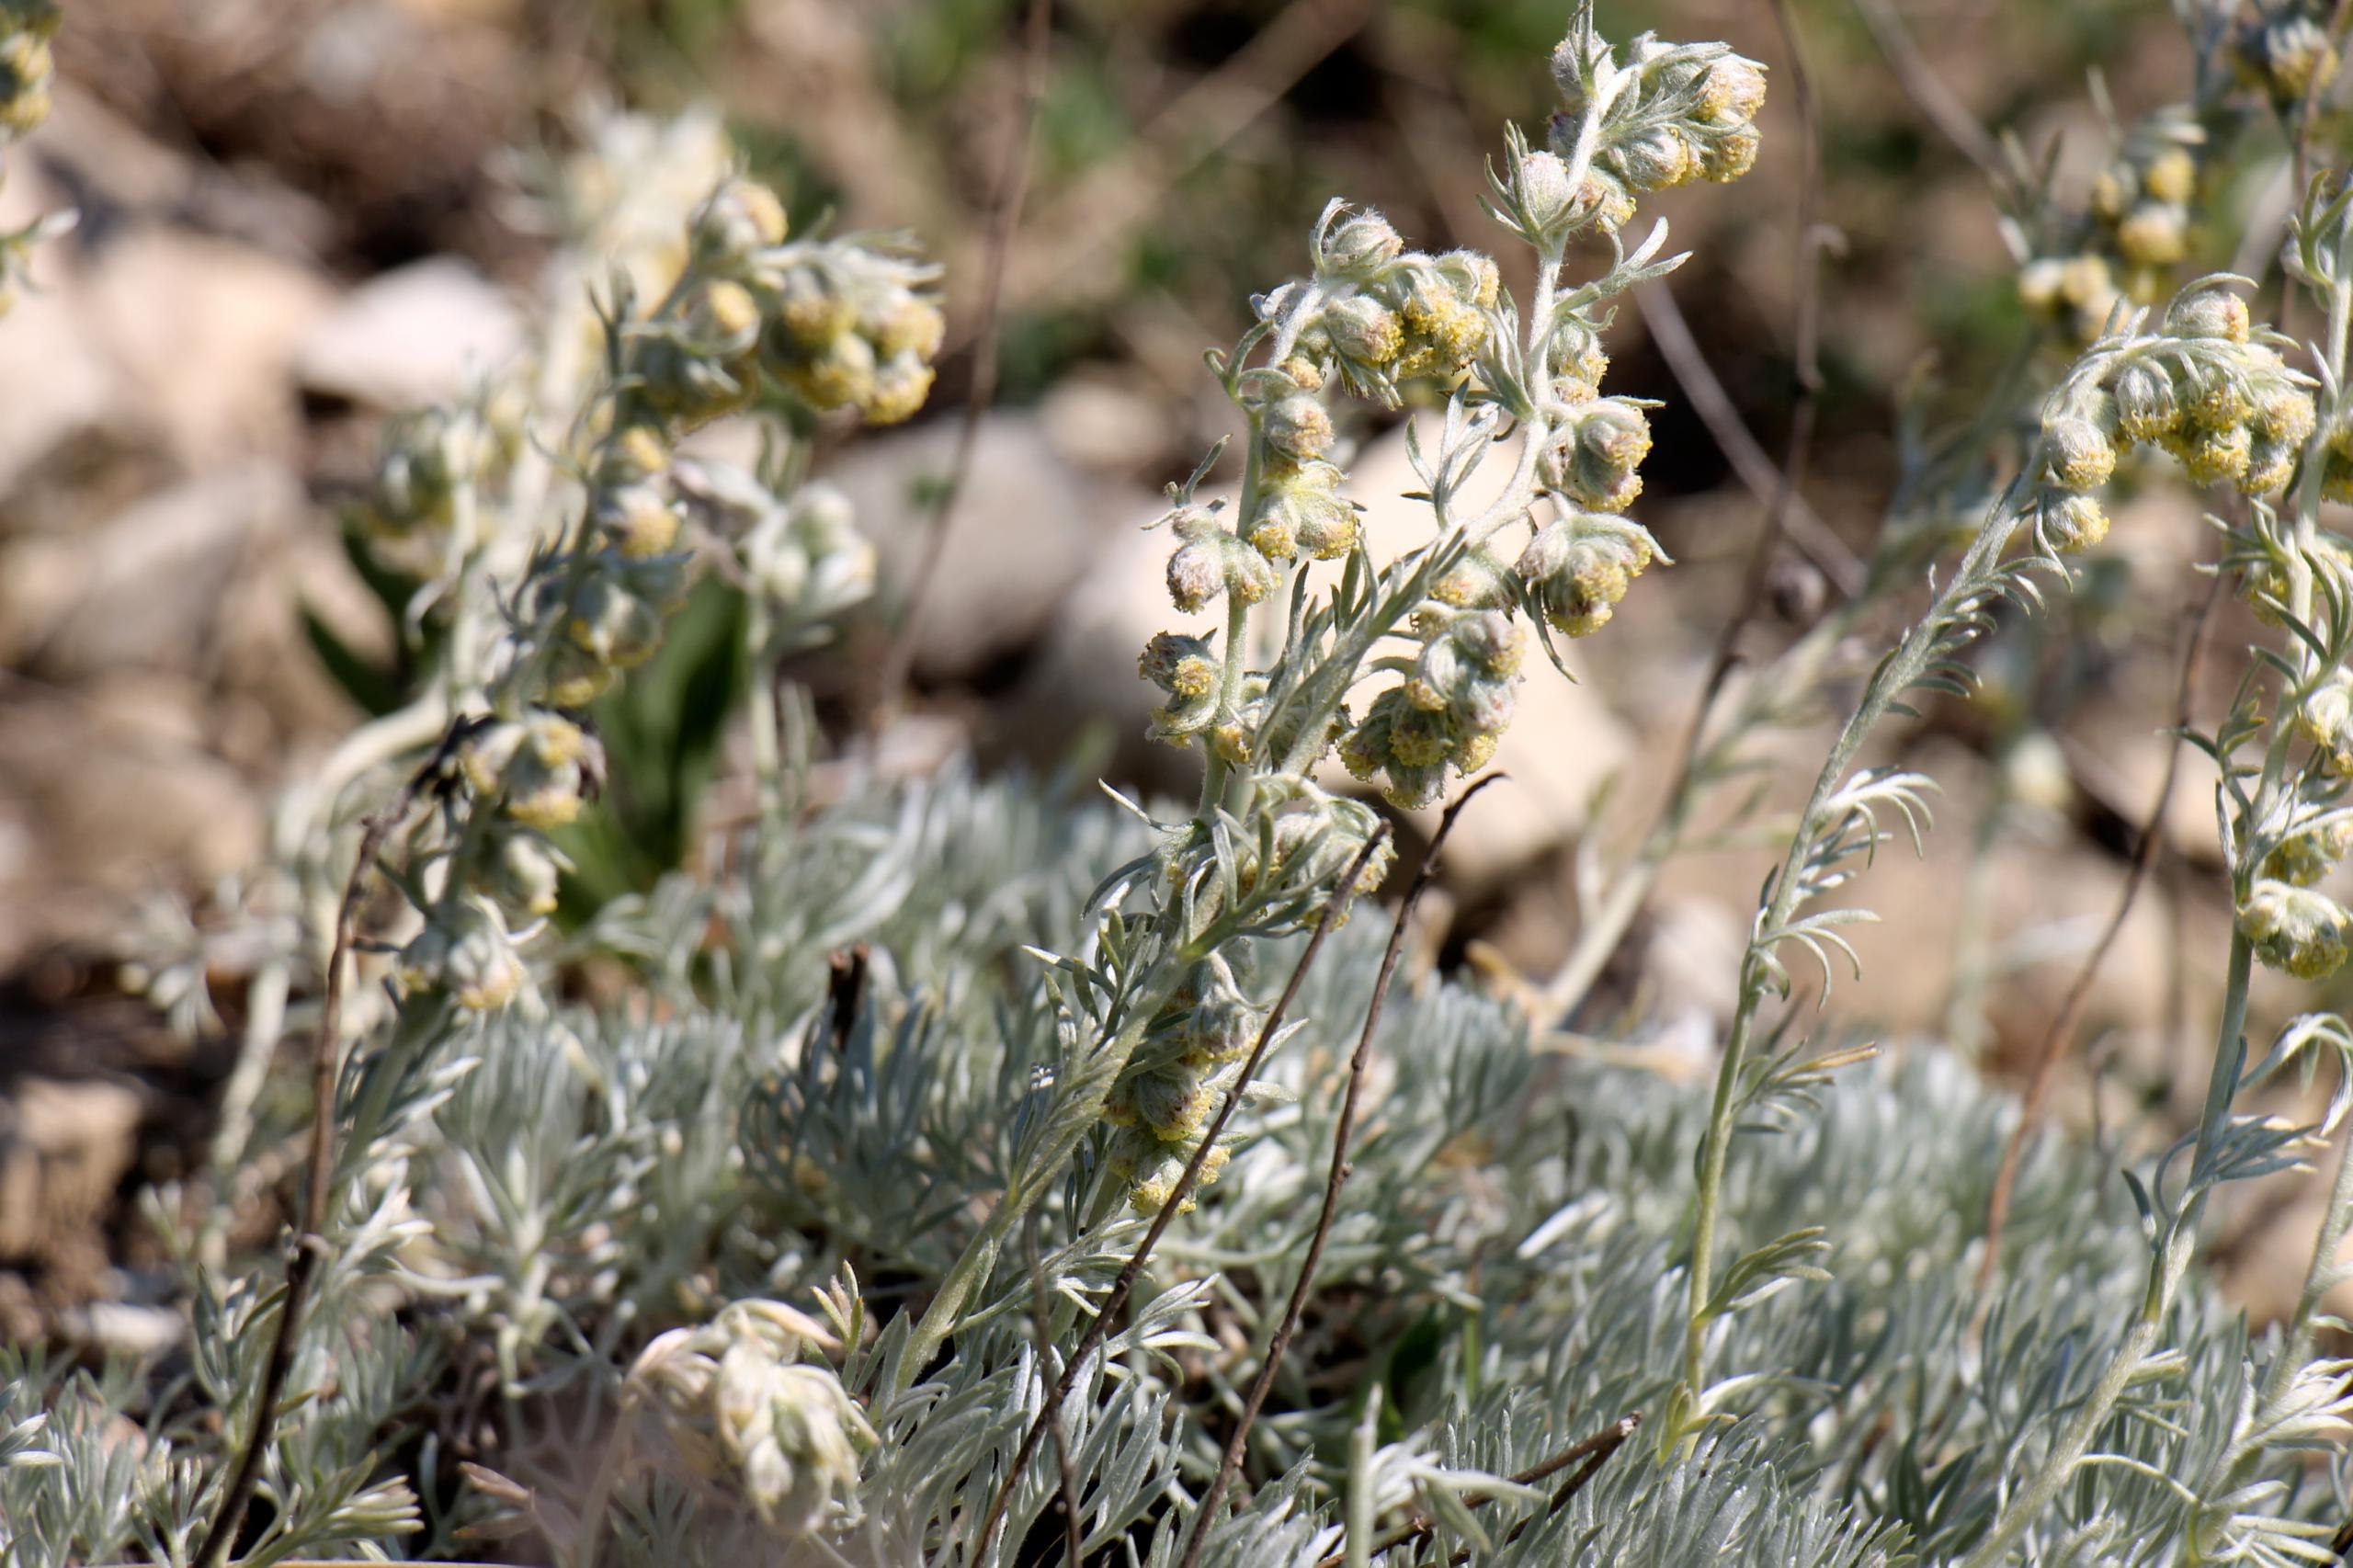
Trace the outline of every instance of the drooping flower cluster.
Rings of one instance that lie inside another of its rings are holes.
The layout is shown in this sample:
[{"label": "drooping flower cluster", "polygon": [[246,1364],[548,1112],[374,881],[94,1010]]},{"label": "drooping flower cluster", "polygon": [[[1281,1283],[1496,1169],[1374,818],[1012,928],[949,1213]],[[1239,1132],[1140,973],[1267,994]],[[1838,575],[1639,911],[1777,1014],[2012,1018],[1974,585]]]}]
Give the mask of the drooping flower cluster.
[{"label": "drooping flower cluster", "polygon": [[677,463],[673,479],[690,509],[706,519],[718,538],[732,544],[745,582],[759,592],[770,613],[787,627],[805,626],[832,617],[870,597],[877,584],[878,562],[874,545],[859,531],[848,499],[837,487],[820,482],[806,483],[781,498],[775,488],[740,468],[708,459],[689,459]]},{"label": "drooping flower cluster", "polygon": [[[1154,1213],[1166,1206],[1222,1095],[1254,1046],[1266,1015],[1248,1002],[1226,958],[1215,955],[1202,963],[1161,1011],[1112,1088],[1104,1114],[1114,1131],[1106,1152],[1112,1176],[1128,1185],[1131,1202],[1140,1212]],[[1210,1152],[1198,1183],[1211,1185],[1231,1157],[1222,1146]]]},{"label": "drooping flower cluster", "polygon": [[[1627,66],[1612,69],[1616,79],[1588,172],[1573,197],[1578,210],[1591,213],[1605,230],[1614,231],[1631,220],[1639,195],[1673,188],[1700,178],[1723,184],[1738,178],[1753,167],[1761,139],[1753,121],[1768,93],[1765,68],[1720,43],[1672,45],[1646,32],[1631,42]],[[1596,70],[1609,59],[1606,44],[1572,34],[1554,51],[1552,69],[1564,106],[1551,122],[1552,156],[1574,161],[1586,109],[1598,88]]]},{"label": "drooping flower cluster", "polygon": [[2251,330],[2246,305],[2224,277],[2192,283],[2173,301],[2155,334],[2118,338],[2115,348],[2090,353],[2046,409],[2042,429],[2044,464],[2033,506],[2039,536],[2052,550],[2074,553],[2097,546],[2106,536],[2109,518],[2093,494],[2107,483],[2120,455],[2143,443],[2158,445],[2178,460],[2195,484],[2229,482],[2245,495],[2268,494],[2286,484],[2316,423],[2311,378],[2286,366],[2279,353],[2290,342],[2273,332]]},{"label": "drooping flower cluster", "polygon": [[759,341],[764,360],[778,381],[819,412],[855,407],[869,425],[904,422],[922,406],[935,379],[931,364],[943,341],[944,319],[926,291],[937,270],[898,251],[866,243],[797,249],[761,267],[756,278],[767,318]]},{"label": "drooping flower cluster", "polygon": [[781,1302],[750,1299],[731,1303],[706,1325],[667,1331],[652,1341],[631,1367],[626,1384],[632,1401],[654,1411],[683,1469],[706,1483],[722,1486],[742,1499],[767,1528],[787,1540],[806,1536],[843,1511],[855,1499],[861,1454],[880,1438],[831,1368],[808,1355],[835,1345],[834,1336],[810,1317]]}]

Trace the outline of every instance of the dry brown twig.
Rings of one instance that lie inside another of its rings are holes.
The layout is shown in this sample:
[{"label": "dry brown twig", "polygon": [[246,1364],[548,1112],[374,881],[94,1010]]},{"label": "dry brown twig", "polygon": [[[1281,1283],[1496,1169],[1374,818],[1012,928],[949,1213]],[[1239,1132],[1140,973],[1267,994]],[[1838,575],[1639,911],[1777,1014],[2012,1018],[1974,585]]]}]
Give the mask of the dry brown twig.
[{"label": "dry brown twig", "polygon": [[1856,0],[1857,7],[1880,49],[1909,97],[1941,134],[1984,173],[1998,192],[2008,192],[2014,182],[1999,145],[1930,66],[1890,0]]},{"label": "dry brown twig", "polygon": [[1244,1096],[1329,934],[1353,894],[1357,881],[1391,835],[1385,823],[1365,843],[1345,870],[1321,911],[1316,925],[1284,988],[1264,1021],[1252,1048],[1162,1209],[1154,1218],[1139,1245],[1121,1268],[1064,1365],[1017,1449],[993,1500],[975,1549],[978,1555],[985,1556],[1013,1495],[1048,1426],[1074,1385],[1080,1369],[1103,1343],[1154,1251],[1196,1186],[1229,1120]]},{"label": "dry brown twig", "polygon": [[332,947],[324,978],[319,1022],[312,1045],[313,1123],[310,1136],[302,1222],[288,1265],[286,1287],[256,1400],[253,1421],[222,1505],[191,1560],[196,1568],[220,1568],[233,1546],[257,1483],[272,1437],[309,1295],[328,1244],[324,1235],[333,1175],[343,997],[361,902],[384,842],[415,806],[472,727],[462,722],[452,726],[424,764],[393,799],[366,817],[355,860],[339,903]]},{"label": "dry brown twig", "polygon": [[1472,784],[1447,807],[1426,856],[1398,909],[1368,1006],[1367,1014],[1350,1060],[1320,1212],[1282,1317],[1271,1337],[1212,1482],[1199,1506],[1179,1568],[1194,1568],[1206,1547],[1215,1515],[1243,1461],[1249,1434],[1265,1403],[1297,1328],[1336,1217],[1341,1191],[1352,1171],[1349,1158],[1366,1063],[1395,972],[1413,912],[1433,878],[1440,852],[1461,812],[1479,791],[1506,776],[1491,772]]},{"label": "dry brown twig", "polygon": [[[1576,1495],[1600,1466],[1631,1437],[1643,1420],[1640,1412],[1630,1412],[1608,1427],[1538,1464],[1506,1478],[1518,1485],[1532,1485],[1576,1463],[1579,1467],[1552,1496],[1542,1516],[1530,1516],[1518,1522],[1506,1540],[1516,1540],[1535,1517],[1551,1517]],[[1429,1538],[1435,1527],[1426,1518],[1396,1528],[1371,1544],[1367,1555],[1376,1557],[1396,1548]],[[1345,1568],[1345,1551],[1320,1560],[1314,1568]],[[1469,1498],[1466,1505],[1474,1508],[1492,1501],[1488,1496]],[[1467,1561],[1466,1553],[1451,1560],[1457,1564]]]}]

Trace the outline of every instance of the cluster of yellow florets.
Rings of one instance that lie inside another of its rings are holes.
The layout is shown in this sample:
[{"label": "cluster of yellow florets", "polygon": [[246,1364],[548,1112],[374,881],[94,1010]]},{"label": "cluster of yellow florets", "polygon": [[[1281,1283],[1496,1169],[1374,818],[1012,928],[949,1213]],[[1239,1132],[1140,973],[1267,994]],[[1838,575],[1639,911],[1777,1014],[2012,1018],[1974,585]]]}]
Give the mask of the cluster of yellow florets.
[{"label": "cluster of yellow florets", "polygon": [[[1721,44],[1669,45],[1646,33],[1634,40],[1583,186],[1573,195],[1576,209],[1612,232],[1632,219],[1641,194],[1670,189],[1701,178],[1723,184],[1741,177],[1754,165],[1761,138],[1753,121],[1767,96],[1766,68]],[[1597,66],[1609,69],[1608,49],[1595,40],[1596,57],[1583,57],[1574,36],[1556,48],[1552,66],[1564,106],[1551,122],[1552,156],[1573,158],[1581,123],[1595,85]]]},{"label": "cluster of yellow florets", "polygon": [[1456,609],[1433,605],[1416,615],[1415,628],[1422,644],[1404,682],[1379,694],[1363,719],[1342,734],[1337,755],[1353,776],[1367,782],[1379,778],[1387,800],[1406,809],[1428,804],[1439,796],[1450,771],[1468,776],[1487,765],[1512,717],[1523,653],[1523,635],[1507,608]]},{"label": "cluster of yellow florets", "polygon": [[[1106,1119],[1114,1129],[1107,1153],[1112,1176],[1128,1185],[1131,1203],[1140,1212],[1155,1213],[1167,1205],[1235,1066],[1248,1056],[1265,1022],[1265,1012],[1248,1003],[1223,960],[1202,963],[1192,980],[1164,1007],[1116,1083],[1106,1103]],[[1199,1185],[1211,1185],[1229,1160],[1226,1150],[1216,1147],[1206,1159]],[[1188,1196],[1180,1212],[1194,1206]]]},{"label": "cluster of yellow florets", "polygon": [[2325,91],[2339,68],[2340,59],[2326,25],[2329,8],[2293,5],[2286,6],[2267,6],[2233,34],[2232,50],[2233,73],[2244,83],[2263,91],[2276,108],[2285,112],[2303,103],[2309,95]]},{"label": "cluster of yellow florets", "polygon": [[60,23],[60,13],[51,0],[0,0],[0,144],[30,132],[46,119],[51,109],[53,64],[50,43]]},{"label": "cluster of yellow florets", "polygon": [[2322,979],[2340,967],[2347,955],[2348,939],[2353,939],[2353,914],[2330,897],[2310,888],[2269,879],[2257,881],[2237,910],[2237,926],[2252,946],[2256,956],[2267,966],[2305,980]]},{"label": "cluster of yellow florets", "polygon": [[2087,221],[2071,250],[2029,260],[2018,279],[2021,301],[2035,314],[2064,325],[2080,343],[2096,339],[2120,303],[2151,303],[2163,296],[2176,267],[2188,255],[2201,131],[2188,113],[2176,107],[2152,115],[2128,137],[2122,151],[2093,181]]},{"label": "cluster of yellow florets", "polygon": [[2109,480],[2120,456],[2141,443],[2158,445],[2178,460],[2195,484],[2228,482],[2250,496],[2277,491],[2290,479],[2317,420],[2309,378],[2287,367],[2279,351],[2285,340],[2252,331],[2245,303],[2224,281],[2209,279],[2186,289],[2167,309],[2159,334],[2093,360],[2096,374],[2073,379],[2044,417],[2042,486],[2033,505],[2043,542],[2063,553],[2088,550],[2105,539],[2109,519],[2093,494]]}]

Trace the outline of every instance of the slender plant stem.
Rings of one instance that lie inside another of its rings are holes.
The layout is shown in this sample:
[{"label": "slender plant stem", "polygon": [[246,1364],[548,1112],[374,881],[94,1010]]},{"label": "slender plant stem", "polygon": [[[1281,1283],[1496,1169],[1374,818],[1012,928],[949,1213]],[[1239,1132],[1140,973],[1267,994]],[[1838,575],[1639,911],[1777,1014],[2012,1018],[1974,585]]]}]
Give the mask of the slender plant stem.
[{"label": "slender plant stem", "polygon": [[975,1550],[983,1557],[1053,1414],[1068,1397],[1086,1361],[1102,1345],[1159,1242],[1196,1186],[1225,1128],[1248,1088],[1324,942],[1355,892],[1356,882],[1390,834],[1384,823],[1358,852],[1324,904],[1314,928],[1285,987],[1262,1025],[1253,1047],[1163,1207],[1154,1218],[1139,1245],[1120,1269],[1027,1431],[985,1517]]},{"label": "slender plant stem", "polygon": [[1337,1214],[1341,1192],[1351,1173],[1350,1155],[1365,1069],[1414,911],[1434,875],[1440,853],[1461,811],[1479,791],[1506,776],[1491,773],[1472,783],[1446,810],[1421,866],[1398,908],[1368,1006],[1365,1020],[1351,1057],[1319,1215],[1283,1313],[1273,1332],[1234,1429],[1225,1446],[1218,1470],[1199,1506],[1179,1568],[1192,1568],[1199,1562],[1223,1497],[1243,1463],[1249,1435],[1266,1402],[1300,1322]]},{"label": "slender plant stem", "polygon": [[1007,258],[1019,224],[1029,185],[1040,102],[1051,51],[1051,0],[1027,0],[1018,129],[1006,150],[984,266],[981,323],[973,346],[972,378],[947,477],[920,542],[915,572],[895,634],[885,653],[879,676],[877,713],[886,717],[900,704],[915,657],[923,617],[971,470],[982,424],[994,403],[998,381]]},{"label": "slender plant stem", "polygon": [[[2246,1062],[2245,1025],[2254,953],[2247,937],[2234,926],[2214,1054],[2191,1157],[2188,1195],[2162,1237],[2141,1312],[2109,1365],[2020,1494],[2014,1499],[1961,1568],[1992,1568],[2064,1487],[2116,1401],[2153,1348],[2195,1251],[2211,1187],[2210,1161],[2226,1130]],[[2258,861],[2256,831],[2284,801],[2286,765],[2294,732],[2285,716],[2297,688],[2311,678],[2317,655],[2298,638],[2295,647],[2296,679],[2284,682],[2283,701],[2273,722],[2259,783],[2234,850],[2233,894],[2242,894]],[[2308,620],[2312,599],[2311,555],[2317,546],[2323,443],[2342,410],[2343,397],[2332,395],[2304,455],[2290,560],[2287,562],[2289,617],[2299,623]],[[2338,280],[2330,286],[2326,368],[2331,386],[2343,387],[2349,329],[2353,329],[2353,280]],[[2352,235],[2338,234],[2339,265]]]},{"label": "slender plant stem", "polygon": [[465,727],[453,725],[434,753],[398,795],[368,817],[338,907],[312,1055],[313,1121],[309,1140],[301,1226],[288,1264],[286,1290],[266,1360],[252,1422],[218,1511],[191,1559],[194,1568],[220,1568],[233,1547],[263,1468],[295,1355],[301,1321],[329,1244],[324,1236],[335,1164],[337,1086],[341,1064],[342,1000],[365,889],[384,842],[442,765]]},{"label": "slender plant stem", "polygon": [[[2164,842],[2164,825],[2177,785],[2182,747],[2177,741],[2169,747],[2158,790],[2143,823],[2127,876],[2109,920],[2079,970],[2061,1006],[2038,1043],[2018,1120],[2006,1144],[1987,1207],[1983,1251],[1977,1278],[1979,1324],[1991,1305],[1990,1288],[1999,1267],[2000,1248],[2023,1153],[2045,1108],[2058,1066],[2078,1026],[2098,972],[2158,859]],[[2211,580],[2188,624],[2175,706],[2176,732],[2188,727],[2196,698],[2197,677],[2221,585],[2219,571]]]},{"label": "slender plant stem", "polygon": [[1714,1248],[1725,1166],[1734,1129],[1733,1114],[1761,1004],[1774,986],[1769,950],[1803,896],[1803,863],[1829,801],[1842,785],[1870,733],[1923,675],[1961,609],[1994,590],[1989,575],[2019,522],[2011,496],[2002,495],[1942,592],[1870,678],[1860,703],[1842,729],[1818,776],[1756,919],[1743,964],[1736,1010],[1722,1054],[1699,1159],[1687,1312],[1685,1379],[1695,1401],[1704,1396],[1706,1306],[1713,1282]]}]

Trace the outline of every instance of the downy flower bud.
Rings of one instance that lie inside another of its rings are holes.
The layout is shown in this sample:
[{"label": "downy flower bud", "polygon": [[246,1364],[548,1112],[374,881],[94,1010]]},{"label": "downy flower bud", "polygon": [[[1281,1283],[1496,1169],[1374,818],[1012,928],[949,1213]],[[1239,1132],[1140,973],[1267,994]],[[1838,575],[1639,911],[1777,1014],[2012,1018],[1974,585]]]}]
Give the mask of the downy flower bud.
[{"label": "downy flower bud", "polygon": [[2259,876],[2300,887],[2309,887],[2319,881],[2353,849],[2353,822],[2341,819],[2324,825],[2297,831],[2281,841],[2263,860]]},{"label": "downy flower bud", "polygon": [[2227,287],[2217,285],[2185,291],[2169,305],[2164,320],[2165,329],[2173,335],[2193,338],[2222,339],[2234,344],[2246,344],[2250,332],[2250,315],[2245,300]]},{"label": "downy flower bud", "polygon": [[1397,259],[1404,253],[1404,242],[1394,228],[1379,211],[1366,210],[1345,218],[1326,233],[1315,263],[1318,273],[1347,278],[1368,278]]},{"label": "downy flower bud", "polygon": [[1643,484],[1638,468],[1653,444],[1647,421],[1638,404],[1621,398],[1607,398],[1576,408],[1558,430],[1539,465],[1546,487],[1566,492],[1581,506],[1594,511],[1620,512],[1641,494]]},{"label": "downy flower bud", "polygon": [[2296,729],[2323,753],[2329,768],[2339,777],[2353,776],[2353,673],[2340,668],[2335,672],[2299,706],[2293,720]]},{"label": "downy flower bud", "polygon": [[1357,378],[1374,374],[1395,360],[1404,344],[1404,334],[1395,314],[1372,295],[1357,294],[1334,302],[1323,312],[1322,323],[1344,372]]},{"label": "downy flower bud", "polygon": [[635,482],[596,493],[589,512],[594,524],[627,559],[642,560],[668,553],[676,540],[680,524],[679,515],[665,491],[654,483]]},{"label": "downy flower bud", "polygon": [[2115,233],[2119,252],[2126,261],[2141,267],[2170,267],[2183,259],[2188,249],[2188,214],[2186,208],[2174,202],[2145,201],[2134,208],[2119,222]]},{"label": "downy flower bud", "polygon": [[697,210],[692,221],[692,241],[698,260],[717,272],[739,270],[758,252],[783,244],[788,229],[786,213],[777,193],[763,184],[745,178],[734,178],[717,187]]},{"label": "downy flower bud", "polygon": [[552,914],[558,903],[561,874],[571,863],[540,840],[526,834],[509,834],[500,843],[495,859],[484,875],[482,890],[506,906],[521,910],[535,919]]},{"label": "downy flower bud", "polygon": [[1680,131],[1669,124],[1650,126],[1611,144],[1601,161],[1636,191],[1659,191],[1678,187],[1699,176],[1702,159],[1699,151]]},{"label": "downy flower bud", "polygon": [[2160,441],[2174,430],[2179,413],[2173,379],[2163,365],[2145,358],[2129,360],[2115,375],[2111,388],[2118,416],[2118,433],[2123,439],[2133,442]]},{"label": "downy flower bud", "polygon": [[576,724],[558,713],[536,710],[521,720],[492,722],[469,738],[460,752],[460,766],[470,785],[486,801],[496,801],[506,815],[528,826],[544,829],[574,821],[584,798],[593,796],[602,771],[601,747]]},{"label": "downy flower bud", "polygon": [[402,949],[395,961],[395,975],[403,990],[410,994],[443,993],[459,1007],[476,1012],[498,1011],[514,999],[527,981],[524,966],[497,906],[477,895],[442,901],[427,912],[426,927]]},{"label": "downy flower bud", "polygon": [[1222,667],[1207,638],[1163,631],[1150,640],[1139,659],[1139,675],[1167,695],[1170,700],[1155,712],[1147,733],[1149,739],[1182,746],[1209,725],[1216,716]]},{"label": "downy flower bud", "polygon": [[1285,561],[1302,551],[1314,560],[1334,560],[1346,556],[1355,546],[1359,528],[1356,506],[1339,494],[1343,472],[1326,461],[1294,464],[1277,460],[1267,462],[1261,475],[1258,515],[1250,527],[1249,543],[1270,561]]},{"label": "downy flower bud", "polygon": [[1262,415],[1262,430],[1269,448],[1293,461],[1303,463],[1322,457],[1333,445],[1334,434],[1330,415],[1321,403],[1304,392],[1281,398],[1267,405]]},{"label": "downy flower bud", "polygon": [[1179,544],[1167,563],[1166,582],[1173,604],[1183,613],[1195,613],[1231,591],[1245,604],[1256,605],[1273,592],[1278,581],[1275,569],[1264,553],[1226,532],[1211,510],[1188,503],[1168,517]]},{"label": "downy flower bud", "polygon": [[1637,525],[1614,517],[1579,514],[1551,522],[1531,540],[1516,566],[1551,625],[1570,637],[1588,635],[1608,622],[1632,583],[1656,553],[1655,540]]},{"label": "downy flower bud", "polygon": [[2114,470],[2116,452],[2108,434],[2095,420],[2080,413],[2062,413],[2046,421],[2041,431],[2048,454],[2047,471],[2052,482],[2072,491],[2094,490],[2106,483]]},{"label": "downy flower bud", "polygon": [[2035,503],[2033,514],[2038,539],[2049,549],[2060,554],[2080,554],[2097,547],[2106,537],[2110,523],[2098,500],[2088,494],[2045,489]]},{"label": "downy flower bud", "polygon": [[1552,151],[1535,151],[1522,157],[1514,172],[1513,193],[1522,214],[1536,235],[1556,240],[1582,217],[1577,189],[1569,182],[1567,164]]},{"label": "downy flower bud", "polygon": [[2268,879],[2256,881],[2237,912],[2237,926],[2262,963],[2300,979],[2317,980],[2334,972],[2345,961],[2353,917],[2336,901],[2311,889]]}]

